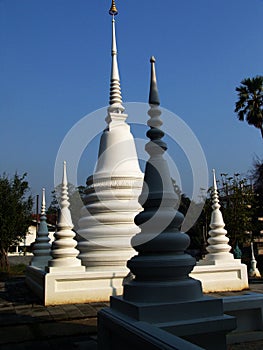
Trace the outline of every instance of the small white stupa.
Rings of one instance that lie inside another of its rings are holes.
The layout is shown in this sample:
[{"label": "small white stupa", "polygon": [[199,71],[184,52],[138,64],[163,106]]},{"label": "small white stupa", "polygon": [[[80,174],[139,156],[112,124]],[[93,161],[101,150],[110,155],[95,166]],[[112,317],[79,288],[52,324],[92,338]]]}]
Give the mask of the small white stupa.
[{"label": "small white stupa", "polygon": [[257,267],[257,262],[255,258],[254,251],[253,242],[251,242],[251,267],[249,271],[249,276],[253,278],[253,277],[256,278],[261,278],[261,275]]},{"label": "small white stupa", "polygon": [[[164,134],[161,128],[162,122],[160,118],[159,100],[155,73],[154,58],[151,58],[151,85],[149,101],[150,106],[148,123],[150,130],[146,133],[150,139],[145,148],[150,157],[146,164],[143,189],[139,200],[144,209],[135,218],[136,223],[142,230],[132,238],[132,245],[138,253],[128,261],[127,265],[135,277],[124,284],[124,292],[122,297],[112,297],[110,307],[101,310],[98,314],[98,346],[99,350],[114,349],[194,349],[221,350],[226,349],[226,333],[235,327],[234,317],[223,315],[223,304],[221,299],[207,297],[203,295],[200,281],[190,278],[189,274],[195,264],[195,259],[185,252],[190,243],[190,237],[179,230],[184,218],[182,214],[174,209],[177,198],[173,188],[168,165],[163,155],[167,148],[166,144],[162,139]],[[181,337],[189,343],[179,346],[177,337]]]},{"label": "small white stupa", "polygon": [[69,202],[67,177],[66,168],[66,163],[64,160],[60,202],[60,213],[57,226],[57,229],[54,235],[55,239],[52,244],[51,251],[52,259],[49,260],[44,280],[43,295],[43,299],[44,305],[63,304],[85,301],[87,296],[88,291],[83,290],[82,286],[85,279],[85,267],[81,265],[81,260],[77,258],[79,251],[75,248],[78,242],[74,239],[76,234],[73,230],[73,225],[71,215],[69,208],[70,204]]},{"label": "small white stupa", "polygon": [[85,272],[85,267],[81,265],[81,260],[77,258],[79,251],[75,248],[77,245],[77,241],[74,239],[76,234],[73,230],[73,225],[71,215],[69,208],[70,204],[69,202],[68,189],[67,175],[66,170],[66,161],[64,161],[63,168],[63,175],[61,192],[60,203],[60,213],[57,226],[57,229],[54,235],[55,239],[52,244],[51,253],[52,259],[48,261],[48,266],[45,270],[50,273],[69,272]]},{"label": "small white stupa", "polygon": [[241,263],[241,259],[234,259],[233,253],[230,253],[231,247],[228,243],[227,231],[224,228],[225,224],[221,213],[217,188],[215,170],[213,170],[212,210],[211,218],[208,245],[207,249],[208,253],[203,260],[200,260],[194,268],[191,274],[192,277],[198,279],[202,282],[203,292],[237,291],[249,288],[248,287],[247,266]]},{"label": "small white stupa", "polygon": [[42,189],[41,213],[40,218],[40,222],[36,237],[36,239],[33,246],[33,257],[31,260],[30,265],[41,269],[44,270],[47,265],[48,261],[51,257],[50,253],[51,249],[51,247],[48,228],[46,220],[46,207],[45,192],[45,188]]},{"label": "small white stupa", "polygon": [[87,271],[101,274],[104,273],[106,286],[110,280],[114,283],[115,293],[122,293],[122,281],[129,271],[126,266],[126,262],[134,253],[130,243],[131,237],[140,231],[134,223],[134,218],[141,209],[138,199],[141,190],[143,179],[143,175],[140,169],[134,139],[126,122],[127,114],[125,114],[122,102],[117,56],[117,50],[115,30],[115,17],[118,13],[113,0],[109,12],[112,17],[112,61],[110,87],[110,99],[106,121],[107,125],[101,137],[97,164],[94,174],[87,179],[88,189],[86,193],[85,204],[81,211],[81,217],[79,221],[78,238],[79,242],[78,247],[82,264],[86,266]]}]

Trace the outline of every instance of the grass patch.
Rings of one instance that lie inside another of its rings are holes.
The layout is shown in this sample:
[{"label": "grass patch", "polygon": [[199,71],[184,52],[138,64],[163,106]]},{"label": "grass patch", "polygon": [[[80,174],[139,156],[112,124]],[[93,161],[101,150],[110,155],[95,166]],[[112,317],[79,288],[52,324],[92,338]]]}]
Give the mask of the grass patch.
[{"label": "grass patch", "polygon": [[11,275],[24,275],[26,268],[27,265],[23,264],[18,264],[16,265],[10,265],[9,267],[9,271],[7,271],[4,269],[0,269],[0,273]]}]

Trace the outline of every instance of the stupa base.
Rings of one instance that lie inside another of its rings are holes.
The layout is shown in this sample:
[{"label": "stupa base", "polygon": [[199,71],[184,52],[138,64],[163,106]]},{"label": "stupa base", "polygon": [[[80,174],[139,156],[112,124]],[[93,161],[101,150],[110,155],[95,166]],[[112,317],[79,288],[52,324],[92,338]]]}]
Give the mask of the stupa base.
[{"label": "stupa base", "polygon": [[203,293],[218,292],[235,291],[239,291],[244,290],[249,288],[248,281],[247,270],[247,266],[238,262],[234,260],[233,262],[228,264],[223,262],[212,264],[206,264],[201,261],[200,263],[195,266],[190,275],[192,278],[200,280],[202,284]]},{"label": "stupa base", "polygon": [[[165,338],[170,346],[170,337],[178,337],[190,343],[184,349],[200,349],[199,347],[207,349],[220,350],[226,349],[226,333],[230,331],[236,327],[236,322],[234,317],[223,314],[223,306],[222,299],[218,299],[207,297],[203,297],[198,300],[181,302],[165,303],[139,303],[126,301],[121,297],[111,297],[111,307],[103,309],[98,313],[98,338],[99,350],[121,349],[121,342],[129,345],[128,349],[132,349],[134,345],[133,342],[134,331],[131,332],[131,326],[138,331],[135,332],[140,334],[142,340],[148,345],[153,344],[148,342],[155,341],[156,345],[155,349],[163,349],[162,345]],[[155,327],[159,332],[154,332],[154,340],[150,340],[148,336],[147,327]],[[178,345],[176,341],[171,349],[178,349]]]},{"label": "stupa base", "polygon": [[123,282],[124,276],[122,271],[108,272],[87,272],[68,271],[52,273],[48,273],[37,268],[29,266],[26,271],[26,282],[30,289],[38,296],[45,306],[50,305],[96,302],[108,302],[111,296],[121,295],[123,291]]}]

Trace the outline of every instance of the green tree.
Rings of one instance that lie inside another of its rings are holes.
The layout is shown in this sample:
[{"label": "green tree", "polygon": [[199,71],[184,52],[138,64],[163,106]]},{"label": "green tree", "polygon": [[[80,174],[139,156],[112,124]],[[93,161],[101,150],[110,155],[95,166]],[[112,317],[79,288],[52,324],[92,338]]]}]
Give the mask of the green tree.
[{"label": "green tree", "polygon": [[251,235],[257,231],[257,222],[255,214],[256,210],[256,202],[257,198],[253,189],[246,178],[241,178],[239,173],[237,173],[232,176],[228,177],[228,174],[221,174],[221,183],[219,186],[219,198],[226,229],[227,229],[230,240],[230,245],[233,247],[237,242],[242,244],[250,239]]},{"label": "green tree", "polygon": [[197,220],[193,225],[187,232],[191,239],[190,245],[188,249],[194,253],[196,258],[200,258],[205,252],[205,248],[207,236],[207,230],[210,218],[207,218],[211,212],[211,205],[206,198],[206,196],[202,196],[201,201],[197,203],[193,201],[183,193],[181,191],[175,180],[171,178],[175,193],[178,195],[179,205],[178,209],[185,217],[187,214],[191,203],[192,205],[192,214],[197,219],[196,212],[200,213],[200,214]]},{"label": "green tree", "polygon": [[263,76],[257,76],[253,78],[247,78],[241,81],[241,85],[236,88],[238,95],[239,100],[236,102],[236,106],[235,111],[240,121],[244,121],[246,119],[247,123],[254,126],[260,130],[263,139]]},{"label": "green tree", "polygon": [[263,159],[261,160],[258,158],[254,160],[254,162],[253,167],[251,171],[251,178],[253,181],[254,188],[257,194],[259,194],[259,197],[260,195],[263,201]]},{"label": "green tree", "polygon": [[255,214],[258,220],[258,232],[263,231],[263,220],[262,222],[263,214],[263,159],[261,160],[258,158],[254,160],[253,168],[250,172],[252,181],[253,181],[253,187],[256,195],[257,203],[257,209]]},{"label": "green tree", "polygon": [[0,178],[0,267],[4,269],[9,269],[8,257],[7,257],[10,247],[19,243],[23,239],[24,239],[28,231],[28,228],[32,218],[32,211],[33,201],[31,195],[27,195],[30,189],[26,178],[27,174],[20,176],[16,173],[11,179],[4,173]]}]

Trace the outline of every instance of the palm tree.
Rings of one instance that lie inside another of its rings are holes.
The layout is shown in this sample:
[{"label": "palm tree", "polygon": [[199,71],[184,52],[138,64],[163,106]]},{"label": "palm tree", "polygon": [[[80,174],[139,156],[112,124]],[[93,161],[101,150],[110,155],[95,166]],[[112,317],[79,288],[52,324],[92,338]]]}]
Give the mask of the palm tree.
[{"label": "palm tree", "polygon": [[236,102],[236,106],[235,111],[237,113],[239,121],[244,121],[245,118],[249,125],[253,125],[261,131],[261,135],[263,139],[263,76],[257,76],[253,78],[247,78],[241,81],[241,85],[235,89],[238,93],[239,100]]}]

